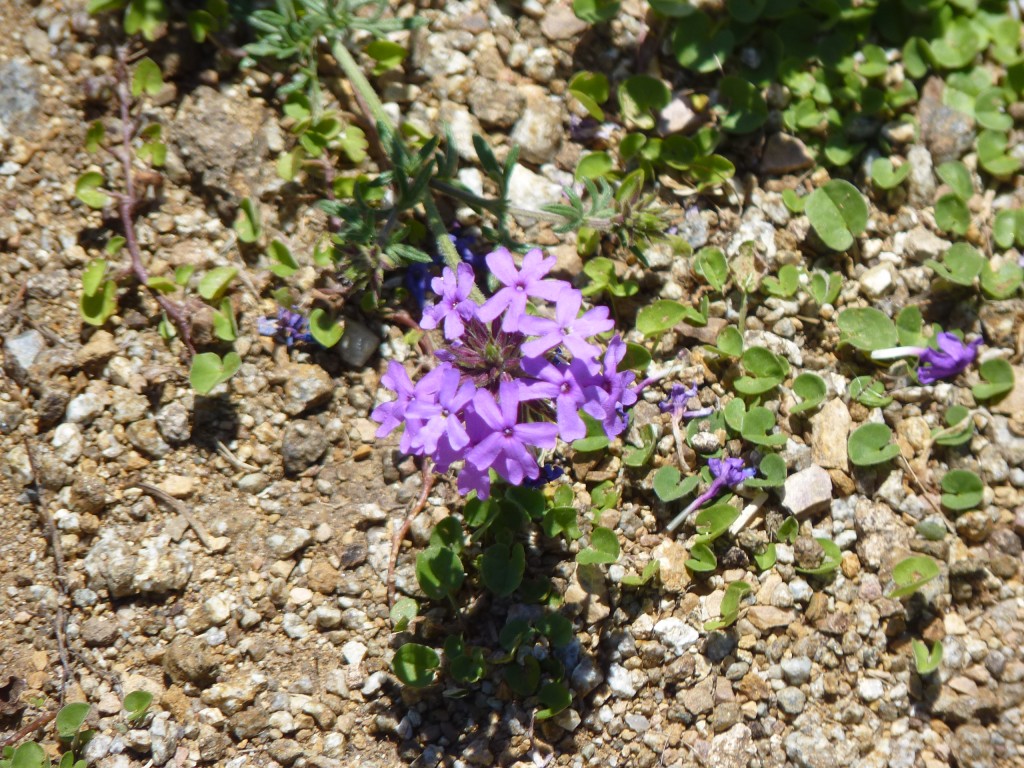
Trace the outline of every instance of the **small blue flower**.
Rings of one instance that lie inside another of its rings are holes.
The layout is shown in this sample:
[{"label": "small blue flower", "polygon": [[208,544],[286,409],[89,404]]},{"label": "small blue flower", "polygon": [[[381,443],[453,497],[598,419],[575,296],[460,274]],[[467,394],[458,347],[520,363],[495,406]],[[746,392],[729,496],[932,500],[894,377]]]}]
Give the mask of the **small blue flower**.
[{"label": "small blue flower", "polygon": [[257,322],[259,335],[272,337],[280,343],[284,343],[287,347],[291,347],[297,342],[310,342],[314,340],[309,331],[308,319],[294,309],[290,310],[280,308],[276,318],[260,317]]}]

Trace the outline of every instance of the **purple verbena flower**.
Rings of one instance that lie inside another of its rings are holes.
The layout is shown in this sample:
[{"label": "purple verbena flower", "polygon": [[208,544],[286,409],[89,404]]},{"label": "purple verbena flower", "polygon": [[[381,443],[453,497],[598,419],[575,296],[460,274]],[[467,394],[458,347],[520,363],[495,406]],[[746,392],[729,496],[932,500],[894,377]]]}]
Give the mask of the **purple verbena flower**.
[{"label": "purple verbena flower", "polygon": [[540,355],[557,346],[564,345],[577,359],[592,359],[601,352],[599,347],[587,341],[585,337],[602,333],[611,329],[615,324],[608,316],[608,307],[597,306],[578,316],[582,303],[582,293],[571,289],[562,291],[556,305],[555,320],[526,314],[519,321],[519,330],[526,334],[540,337],[523,344],[523,354],[532,357]]},{"label": "purple verbena flower", "polygon": [[444,268],[441,276],[433,279],[431,284],[432,288],[441,298],[437,303],[426,308],[420,323],[421,327],[428,330],[435,329],[443,320],[445,337],[451,341],[462,336],[465,330],[464,322],[473,317],[478,309],[477,304],[469,298],[474,286],[474,273],[471,266],[460,262],[455,273],[448,267]]},{"label": "purple verbena flower", "polygon": [[541,358],[530,358],[523,359],[522,365],[523,371],[536,379],[524,385],[524,389],[534,396],[555,401],[557,423],[560,438],[568,443],[586,436],[586,426],[579,414],[579,410],[586,400],[584,388],[593,385],[595,378],[583,360],[578,358],[568,363],[553,363]]},{"label": "purple verbena flower", "polygon": [[475,444],[466,456],[467,462],[481,471],[492,468],[505,480],[514,485],[520,485],[524,478],[536,479],[541,474],[537,461],[527,446],[550,448],[554,446],[557,434],[557,425],[543,422],[520,422],[521,385],[515,381],[501,382],[498,401],[488,390],[479,390],[473,400],[475,413],[480,419],[481,424],[473,424],[471,435]]},{"label": "purple verbena flower", "polygon": [[609,343],[603,362],[603,369],[597,383],[586,387],[587,402],[584,407],[584,411],[594,418],[600,421],[607,436],[614,437],[625,430],[628,422],[625,409],[636,403],[638,397],[636,388],[631,386],[635,379],[635,373],[631,371],[618,371],[617,367],[624,357],[626,350],[625,344],[617,334]]},{"label": "purple verbena flower", "polygon": [[979,338],[965,344],[954,334],[947,332],[940,332],[935,339],[938,348],[907,346],[890,348],[872,351],[871,357],[875,360],[887,360],[900,357],[915,356],[919,358],[919,365],[917,371],[919,382],[924,385],[930,385],[941,379],[952,378],[965,370],[976,358],[978,348],[983,341]]},{"label": "purple verbena flower", "polygon": [[746,467],[742,459],[728,457],[723,459],[713,458],[709,459],[708,463],[713,479],[706,490],[697,497],[666,526],[667,530],[672,531],[682,523],[688,516],[725,489],[739,484],[755,475],[757,471],[751,467]]},{"label": "purple verbena flower", "polygon": [[406,410],[413,396],[414,387],[403,365],[395,360],[389,362],[387,371],[381,378],[381,384],[388,389],[396,393],[395,399],[378,405],[371,414],[371,419],[380,423],[375,437],[381,438],[386,436],[403,423]]},{"label": "purple verbena flower", "polygon": [[502,327],[504,331],[516,331],[525,312],[529,298],[542,298],[555,302],[564,290],[570,287],[567,282],[545,278],[557,261],[554,256],[545,258],[539,249],[530,250],[524,255],[521,269],[517,269],[511,253],[505,248],[499,248],[486,256],[487,266],[504,287],[492,296],[479,308],[477,316],[485,322],[490,322],[504,312]]},{"label": "purple verbena flower", "polygon": [[422,448],[427,454],[433,454],[437,449],[439,439],[447,436],[448,446],[456,452],[469,445],[470,439],[461,420],[462,411],[473,398],[476,389],[472,382],[464,379],[458,370],[447,364],[438,367],[441,373],[436,400],[411,401],[406,410],[410,423],[414,419],[421,421],[411,442],[412,448]]}]

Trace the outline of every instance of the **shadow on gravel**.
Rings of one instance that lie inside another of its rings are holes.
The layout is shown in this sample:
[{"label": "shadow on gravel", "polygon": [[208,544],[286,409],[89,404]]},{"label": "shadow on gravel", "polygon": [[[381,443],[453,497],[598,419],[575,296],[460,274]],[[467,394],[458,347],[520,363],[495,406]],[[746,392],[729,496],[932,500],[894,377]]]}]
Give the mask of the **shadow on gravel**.
[{"label": "shadow on gravel", "polygon": [[196,396],[195,401],[191,439],[192,444],[205,451],[216,453],[218,442],[229,444],[238,437],[240,428],[238,412],[227,396]]}]

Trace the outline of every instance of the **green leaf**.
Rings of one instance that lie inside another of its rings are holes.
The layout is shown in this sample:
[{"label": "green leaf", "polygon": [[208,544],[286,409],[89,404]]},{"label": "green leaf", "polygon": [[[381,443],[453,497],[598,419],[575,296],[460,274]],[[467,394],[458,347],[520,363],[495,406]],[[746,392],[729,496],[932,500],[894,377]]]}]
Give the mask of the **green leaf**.
[{"label": "green leaf", "polygon": [[758,395],[766,393],[781,384],[789,372],[789,364],[784,358],[763,347],[752,347],[743,352],[741,359],[741,364],[747,374],[736,379],[733,383],[733,388],[738,392],[745,395]]},{"label": "green leaf", "polygon": [[404,59],[408,56],[408,52],[403,46],[385,39],[377,39],[368,44],[365,51],[376,63],[372,71],[373,76],[378,76],[386,72],[399,67]]},{"label": "green leaf", "polygon": [[98,172],[86,172],[77,179],[75,189],[75,197],[89,207],[98,210],[107,206],[111,201],[110,196],[98,190],[105,182],[104,176]]},{"label": "green leaf", "polygon": [[[10,760],[9,764],[10,768],[49,768],[50,762],[46,755],[45,751],[41,746],[34,742],[25,742],[21,744],[10,753]],[[5,749],[5,757],[8,756]]]},{"label": "green leaf", "polygon": [[1000,210],[995,217],[993,225],[993,237],[1000,248],[1008,249],[1016,245],[1020,247],[1024,246],[1024,209]]},{"label": "green leaf", "polygon": [[211,303],[216,303],[221,299],[232,281],[238,272],[238,268],[222,266],[211,269],[199,280],[198,289],[200,296]]},{"label": "green leaf", "polygon": [[741,434],[744,440],[759,446],[776,447],[784,445],[787,440],[786,434],[772,432],[776,425],[775,415],[768,409],[762,406],[755,406],[748,411],[743,419]]},{"label": "green leaf", "polygon": [[686,22],[674,24],[671,42],[672,50],[681,66],[703,73],[708,73],[722,69],[735,43],[735,36],[729,25],[723,26],[713,25],[709,16],[701,10],[689,15]]},{"label": "green leaf", "polygon": [[645,336],[650,337],[658,336],[683,321],[687,314],[687,308],[676,301],[661,299],[640,309],[637,315],[636,324],[637,330]]},{"label": "green leaf", "polygon": [[153,700],[153,694],[147,691],[139,690],[128,693],[125,697],[123,704],[125,711],[129,712],[128,719],[132,721],[141,720],[146,714]]},{"label": "green leaf", "polygon": [[808,196],[805,211],[812,226],[826,245],[836,251],[846,251],[853,245],[855,237],[866,230],[868,215],[868,206],[860,192],[849,182],[842,180],[832,180],[818,188]]},{"label": "green leaf", "polygon": [[577,511],[574,507],[567,505],[550,507],[542,515],[541,526],[546,536],[553,538],[564,534],[568,540],[578,539],[582,535],[578,526]]},{"label": "green leaf", "polygon": [[620,5],[619,0],[573,0],[573,11],[578,18],[588,23],[595,24],[602,23],[611,19],[618,13]]},{"label": "green leaf", "polygon": [[124,19],[124,30],[129,36],[141,32],[147,41],[153,41],[168,17],[167,9],[164,0],[130,0]]},{"label": "green leaf", "polygon": [[267,252],[271,262],[269,269],[272,273],[279,277],[285,278],[295,273],[300,268],[290,250],[285,244],[275,238],[271,243]]},{"label": "green leaf", "polygon": [[743,337],[739,330],[734,326],[725,326],[720,332],[716,340],[716,346],[712,348],[721,355],[725,357],[733,358],[741,356],[743,352]]},{"label": "green leaf", "polygon": [[909,174],[911,166],[906,162],[902,163],[899,167],[895,167],[890,158],[876,158],[873,162],[871,168],[871,178],[875,185],[884,190],[890,190],[896,188],[906,179]]},{"label": "green leaf", "polygon": [[496,543],[485,549],[482,557],[480,570],[482,583],[499,598],[506,597],[512,594],[518,587],[522,581],[525,565],[525,551],[523,545],[518,543],[510,547],[501,543]]},{"label": "green leaf", "polygon": [[575,173],[576,179],[597,179],[605,176],[612,172],[614,168],[614,164],[611,157],[605,152],[592,152],[582,157],[578,163]]},{"label": "green leaf", "polygon": [[447,547],[457,554],[462,552],[465,546],[463,528],[458,518],[450,515],[437,523],[432,530],[429,541],[429,546]]},{"label": "green leaf", "polygon": [[414,643],[406,643],[397,649],[392,662],[392,669],[397,678],[405,684],[415,688],[421,688],[430,685],[433,681],[435,672],[440,665],[440,659],[436,651],[426,646]]},{"label": "green leaf", "polygon": [[344,325],[322,308],[317,307],[310,312],[309,321],[309,330],[314,339],[323,347],[330,348],[337,344],[343,336]]},{"label": "green leaf", "polygon": [[717,567],[717,558],[713,550],[706,543],[695,543],[690,550],[690,557],[685,562],[685,567],[694,572],[707,572],[714,571]]},{"label": "green leaf", "polygon": [[936,172],[940,179],[950,187],[953,194],[965,202],[971,198],[974,193],[973,183],[970,172],[961,161],[949,161],[938,166]]},{"label": "green leaf", "polygon": [[1014,125],[1013,117],[1006,111],[1007,106],[1003,89],[999,87],[993,87],[980,92],[974,102],[974,114],[978,124],[984,128],[999,131],[1009,131]]},{"label": "green leaf", "polygon": [[776,537],[778,541],[794,544],[799,536],[799,523],[795,517],[790,516],[780,525],[776,532]]},{"label": "green leaf", "polygon": [[244,243],[252,243],[257,241],[261,235],[262,231],[258,209],[253,201],[249,197],[242,199],[233,227],[240,241]]},{"label": "green leaf", "polygon": [[645,566],[641,574],[637,575],[630,574],[622,577],[621,583],[626,586],[637,587],[647,585],[660,571],[660,560],[656,559],[651,559]]},{"label": "green leaf", "polygon": [[571,95],[579,101],[593,118],[599,121],[604,121],[604,113],[599,105],[604,103],[609,98],[609,83],[604,74],[583,71],[575,74],[568,83],[568,89]]},{"label": "green leaf", "polygon": [[667,465],[660,468],[655,474],[653,480],[653,486],[655,493],[662,502],[670,502],[688,495],[696,488],[699,482],[699,474],[693,474],[682,480],[679,470],[674,465]]},{"label": "green leaf", "polygon": [[562,682],[552,682],[542,686],[537,695],[539,701],[544,707],[538,710],[534,716],[536,720],[544,720],[553,717],[568,707],[572,701],[572,696],[568,689]]},{"label": "green leaf", "polygon": [[948,472],[943,476],[941,483],[942,490],[941,503],[947,509],[959,512],[965,511],[975,508],[982,502],[984,493],[984,484],[978,475],[968,470],[961,470],[955,469]]},{"label": "green leaf", "polygon": [[613,480],[607,480],[594,487],[590,492],[592,504],[595,510],[599,511],[603,511],[616,505],[620,497]]},{"label": "green leaf", "polygon": [[813,373],[805,372],[796,377],[792,387],[794,394],[801,398],[801,402],[791,409],[790,413],[801,413],[817,407],[824,399],[827,392],[826,384],[822,378]]},{"label": "green leaf", "polygon": [[775,543],[769,542],[761,552],[754,554],[754,559],[759,569],[763,571],[771,569],[775,564],[777,560],[777,552]]},{"label": "green leaf", "polygon": [[881,311],[872,307],[845,309],[838,314],[837,323],[841,333],[839,342],[849,344],[863,351],[871,351],[895,346],[898,342],[898,334],[895,325],[891,319]]},{"label": "green leaf", "polygon": [[997,300],[1005,300],[1013,297],[1024,282],[1024,270],[1016,261],[1006,259],[994,270],[989,262],[985,261],[982,266],[980,283],[983,293],[989,298]]},{"label": "green leaf", "polygon": [[694,520],[694,524],[698,534],[697,543],[710,544],[726,532],[731,524],[736,520],[740,513],[737,508],[726,502],[719,502],[698,512]]},{"label": "green leaf", "polygon": [[807,291],[818,305],[834,304],[839,294],[842,284],[841,274],[834,272],[827,273],[816,270],[811,276]]},{"label": "green leaf", "polygon": [[920,308],[914,304],[903,308],[897,316],[895,321],[900,345],[913,346],[927,346],[927,340],[922,333],[923,319]]},{"label": "green leaf", "polygon": [[668,88],[662,80],[646,75],[634,75],[619,83],[618,96],[622,116],[629,123],[644,130],[654,129],[656,122],[656,114],[670,102],[671,94]]},{"label": "green leaf", "polygon": [[533,655],[526,655],[523,659],[521,664],[510,664],[503,669],[504,678],[510,689],[519,696],[528,697],[534,694],[540,681],[540,668],[539,663]]},{"label": "green leaf", "polygon": [[586,437],[573,441],[572,446],[575,451],[584,453],[602,450],[608,446],[610,442],[601,423],[586,413],[581,412],[580,415],[587,429],[587,433]]},{"label": "green leaf", "polygon": [[644,347],[638,344],[631,342],[626,342],[626,352],[618,367],[618,371],[632,370],[642,372],[646,370],[652,361],[651,353]]},{"label": "green leaf", "polygon": [[703,247],[695,254],[693,263],[694,271],[708,282],[716,290],[722,293],[729,278],[729,267],[724,253],[721,249],[712,247]]},{"label": "green leaf", "polygon": [[82,282],[83,292],[87,295],[93,295],[98,292],[103,282],[106,273],[107,263],[105,259],[93,259],[83,271],[82,278]]},{"label": "green leaf", "polygon": [[750,584],[745,581],[734,581],[727,587],[720,606],[720,619],[709,621],[704,624],[705,631],[712,631],[730,626],[738,619],[740,599],[751,590]]},{"label": "green leaf", "polygon": [[806,198],[798,195],[795,190],[788,188],[783,190],[782,195],[783,202],[791,213],[798,215],[803,213],[806,205]]},{"label": "green leaf", "polygon": [[67,704],[61,708],[56,717],[56,726],[58,737],[64,741],[71,741],[79,731],[87,718],[91,708],[89,704],[81,702]]},{"label": "green leaf", "polygon": [[958,446],[970,441],[974,434],[975,428],[974,421],[970,411],[962,405],[953,405],[948,408],[944,416],[946,427],[942,429],[932,429],[932,439],[936,444],[946,446]]},{"label": "green leaf", "polygon": [[962,236],[967,233],[970,223],[970,212],[965,201],[952,192],[939,198],[935,205],[934,211],[936,224],[940,230],[953,233]]},{"label": "green leaf", "polygon": [[215,336],[223,341],[232,342],[236,340],[237,336],[237,327],[235,316],[234,309],[229,298],[222,299],[219,311],[214,313],[213,318],[213,328]]},{"label": "green leaf", "polygon": [[557,613],[548,612],[535,621],[535,627],[543,635],[548,638],[554,648],[563,648],[569,645],[573,639],[573,625],[569,619]]},{"label": "green leaf", "polygon": [[389,615],[392,625],[392,630],[397,633],[405,630],[416,616],[418,612],[418,604],[412,597],[403,597],[398,599],[392,607]]},{"label": "green leaf", "polygon": [[591,546],[578,552],[575,559],[580,565],[603,564],[613,563],[619,558],[620,548],[617,536],[613,530],[595,525],[591,533]]},{"label": "green leaf", "polygon": [[984,382],[973,385],[972,392],[976,400],[988,400],[1000,398],[1013,389],[1014,385],[1014,374],[1012,366],[1005,359],[998,358],[985,361],[979,367],[979,373]]},{"label": "green leaf", "polygon": [[105,135],[105,129],[101,121],[97,120],[90,124],[87,130],[85,138],[84,146],[87,152],[94,153],[100,148]]},{"label": "green leaf", "polygon": [[850,383],[850,398],[869,408],[884,408],[892,402],[892,397],[886,396],[884,386],[882,382],[865,375],[854,378]]},{"label": "green leaf", "polygon": [[119,235],[113,235],[108,241],[104,248],[104,252],[109,255],[116,255],[125,244],[127,239]]},{"label": "green leaf", "polygon": [[856,429],[848,438],[848,451],[852,464],[862,467],[871,466],[885,463],[895,458],[900,452],[899,447],[891,442],[892,432],[887,425],[876,423],[866,423]]},{"label": "green leaf", "polygon": [[202,395],[207,395],[217,386],[231,378],[241,365],[241,359],[236,352],[230,351],[222,358],[214,352],[199,353],[193,359],[189,376],[190,384],[195,391]]},{"label": "green leaf", "polygon": [[[942,264],[930,258],[923,263],[929,267],[938,275],[949,282],[959,285],[968,287],[973,286],[975,280],[981,272],[986,263],[984,257],[973,247],[965,243],[956,243],[945,253]],[[948,197],[961,205],[964,203],[950,194]],[[938,221],[938,207],[935,213]]]},{"label": "green leaf", "polygon": [[777,276],[766,276],[762,282],[761,287],[769,295],[785,298],[793,296],[799,288],[800,271],[794,264],[785,264],[780,267]]},{"label": "green leaf", "polygon": [[155,96],[162,90],[164,83],[160,67],[151,59],[147,57],[139,61],[135,68],[131,86],[132,96],[136,98],[145,93],[151,96]]},{"label": "green leaf", "polygon": [[137,151],[136,156],[141,160],[147,161],[155,168],[159,168],[165,166],[167,151],[167,147],[165,143],[157,141],[144,143]]},{"label": "green leaf", "polygon": [[[719,123],[722,129],[728,133],[743,134],[751,133],[759,128],[766,122],[768,115],[768,108],[760,89],[745,79],[734,76],[727,76],[718,81],[718,97],[722,113]],[[735,3],[730,3],[731,10]]]},{"label": "green leaf", "polygon": [[776,488],[784,485],[787,473],[786,461],[779,455],[774,453],[767,453],[760,461],[758,469],[761,477],[753,477],[744,481],[744,487],[751,488]]},{"label": "green leaf", "polygon": [[892,575],[896,588],[886,596],[890,599],[897,599],[908,596],[918,591],[920,587],[937,577],[940,572],[938,564],[930,556],[908,556],[893,567]]},{"label": "green leaf", "polygon": [[435,600],[441,600],[454,596],[464,582],[465,574],[460,558],[450,548],[433,545],[419,553],[416,560],[416,576],[420,587],[427,596]]},{"label": "green leaf", "polygon": [[941,663],[943,654],[943,646],[941,641],[936,641],[930,651],[925,643],[916,639],[911,640],[912,651],[914,656],[916,669],[919,675],[924,676],[928,675],[936,671],[939,667]]},{"label": "green leaf", "polygon": [[625,466],[635,468],[643,467],[649,462],[656,446],[656,431],[653,424],[648,424],[640,429],[641,440],[643,441],[641,446],[627,449],[623,454],[622,458],[622,462]]},{"label": "green leaf", "polygon": [[91,15],[95,15],[100,13],[123,9],[127,4],[128,0],[89,0],[86,7],[87,12]]},{"label": "green leaf", "polygon": [[811,575],[826,575],[836,570],[839,566],[841,562],[842,554],[838,546],[832,540],[825,538],[816,538],[816,540],[822,548],[825,555],[821,563],[817,567],[811,568],[806,568],[796,567],[795,570],[801,573]]},{"label": "green leaf", "polygon": [[163,276],[154,276],[147,279],[146,286],[149,288],[160,293],[167,294],[175,292],[179,287],[170,279]]}]

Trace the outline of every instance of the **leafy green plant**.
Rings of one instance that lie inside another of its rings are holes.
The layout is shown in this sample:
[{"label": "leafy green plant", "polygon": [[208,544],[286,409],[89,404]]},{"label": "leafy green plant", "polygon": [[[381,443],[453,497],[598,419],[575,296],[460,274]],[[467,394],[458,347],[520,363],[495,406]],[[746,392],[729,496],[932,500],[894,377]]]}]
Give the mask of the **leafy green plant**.
[{"label": "leafy green plant", "polygon": [[787,439],[785,434],[771,432],[776,426],[775,415],[768,409],[762,406],[754,406],[743,417],[740,433],[744,440],[759,446],[770,447],[778,447],[786,443]]},{"label": "leafy green plant", "polygon": [[195,355],[193,359],[189,375],[189,380],[192,387],[199,395],[208,395],[215,387],[231,378],[241,365],[241,360],[237,352],[231,351],[222,357],[214,352],[207,352]]},{"label": "leafy green plant", "polygon": [[738,619],[740,599],[752,589],[747,581],[734,581],[727,587],[721,603],[719,619],[707,621],[704,625],[705,631],[712,631],[729,627]]},{"label": "leafy green plant", "polygon": [[618,13],[620,5],[619,0],[573,0],[572,6],[575,14],[580,19],[589,23],[602,23],[610,20]]},{"label": "leafy green plant", "polygon": [[605,257],[597,257],[589,259],[584,265],[583,271],[590,279],[590,283],[581,289],[581,293],[585,296],[593,296],[606,293],[613,298],[624,298],[635,295],[639,289],[637,282],[630,279],[620,282],[616,273],[615,262]]},{"label": "leafy green plant", "polygon": [[619,558],[620,548],[617,536],[611,529],[595,526],[591,534],[591,545],[579,551],[576,556],[576,561],[582,565],[611,564]]},{"label": "leafy green plant", "polygon": [[827,304],[834,304],[839,295],[842,284],[842,276],[836,272],[815,271],[811,274],[807,290],[812,299],[820,306]]},{"label": "leafy green plant", "polygon": [[943,655],[943,646],[941,641],[935,641],[930,651],[925,643],[914,638],[911,642],[912,651],[915,662],[915,667],[919,675],[924,676],[934,673],[939,667],[941,663]]},{"label": "leafy green plant", "polygon": [[700,573],[712,572],[718,568],[718,561],[713,549],[708,544],[700,542],[693,545],[690,550],[689,557],[684,563],[686,568],[692,571]]},{"label": "leafy green plant", "polygon": [[789,365],[785,358],[772,352],[764,347],[751,347],[743,352],[740,362],[747,374],[738,378],[733,382],[733,388],[741,394],[751,396],[764,394],[780,385],[789,373]]},{"label": "leafy green plant", "polygon": [[939,575],[939,566],[930,556],[909,556],[893,566],[892,577],[896,587],[887,595],[891,599],[897,599],[911,595],[918,591],[921,587]]},{"label": "leafy green plant", "polygon": [[847,251],[853,244],[857,235],[861,234],[866,228],[868,217],[868,206],[860,192],[849,182],[842,180],[831,180],[815,190],[807,199],[805,210],[812,226],[824,243],[830,248],[837,251]]},{"label": "leafy green plant", "polygon": [[703,312],[675,301],[662,299],[642,308],[637,314],[636,325],[637,330],[645,336],[650,337],[658,336],[684,321],[697,325],[703,325],[707,323],[706,304]]},{"label": "leafy green plant", "polygon": [[944,255],[942,263],[929,258],[924,263],[943,279],[958,285],[970,287],[981,273],[986,262],[983,256],[973,247],[964,243],[956,243]]},{"label": "leafy green plant", "polygon": [[850,460],[855,466],[864,467],[873,466],[889,462],[900,454],[899,447],[891,442],[892,432],[890,428],[884,424],[874,423],[868,423],[862,425],[852,432],[848,439],[848,451]]},{"label": "leafy green plant", "polygon": [[604,120],[604,112],[600,106],[608,100],[610,94],[608,80],[604,74],[586,71],[581,71],[572,76],[568,84],[569,93],[580,102],[591,116],[597,120]]},{"label": "leafy green plant", "polygon": [[935,444],[943,446],[958,446],[969,442],[974,435],[975,427],[971,413],[966,407],[959,405],[952,405],[946,411],[944,417],[946,426],[942,428],[936,428],[932,430],[932,439]]},{"label": "leafy green plant", "polygon": [[892,190],[899,186],[908,176],[911,168],[910,164],[905,162],[898,166],[894,166],[892,159],[881,157],[873,161],[871,167],[871,179],[876,186],[883,190]]},{"label": "leafy green plant", "polygon": [[126,712],[128,721],[133,723],[138,722],[144,719],[148,712],[153,699],[153,694],[147,691],[137,690],[126,694],[124,700],[123,705]]},{"label": "leafy green plant", "polygon": [[758,466],[759,477],[748,478],[744,483],[744,487],[751,488],[777,488],[784,485],[787,474],[786,462],[781,456],[775,453],[767,453],[762,458]]},{"label": "leafy green plant", "polygon": [[795,378],[792,387],[794,393],[802,400],[790,409],[791,413],[802,413],[817,407],[824,399],[828,389],[823,379],[815,374],[806,371]]},{"label": "leafy green plant", "polygon": [[898,342],[898,334],[894,322],[884,312],[872,307],[843,309],[837,317],[837,323],[840,330],[840,342],[851,345],[863,351],[871,351],[895,346]]},{"label": "leafy green plant", "polygon": [[712,247],[703,247],[694,255],[693,264],[694,271],[711,285],[716,291],[723,292],[729,278],[729,267],[724,253],[721,249]]},{"label": "leafy green plant", "polygon": [[784,298],[788,298],[796,294],[799,288],[800,274],[799,268],[791,264],[786,264],[780,267],[777,276],[767,276],[762,280],[761,289],[769,295]]},{"label": "leafy green plant", "polygon": [[880,381],[865,375],[854,378],[850,383],[849,391],[851,399],[869,408],[883,408],[892,403],[893,399],[885,394],[884,384]]},{"label": "leafy green plant", "polygon": [[1012,390],[1015,382],[1013,368],[1007,361],[1001,358],[995,358],[986,361],[980,365],[978,370],[983,382],[976,384],[972,387],[972,393],[977,400],[991,400],[1000,398]]},{"label": "leafy green plant", "polygon": [[955,469],[946,473],[941,480],[942,493],[940,499],[942,505],[947,509],[957,512],[963,512],[977,507],[982,501],[984,493],[984,485],[980,477],[972,471]]},{"label": "leafy green plant", "polygon": [[424,688],[433,682],[436,671],[440,666],[440,658],[436,651],[430,647],[415,643],[405,643],[396,650],[392,662],[392,670],[398,679],[405,684],[415,688]]},{"label": "leafy green plant", "polygon": [[82,290],[79,306],[81,315],[84,321],[93,326],[102,326],[117,310],[116,292],[118,288],[113,280],[107,278],[107,262],[103,259],[95,259],[89,263],[82,275]]},{"label": "leafy green plant", "polygon": [[701,481],[698,473],[682,479],[679,471],[675,466],[667,465],[660,468],[655,474],[652,482],[655,493],[661,501],[666,502],[675,501],[692,493]]},{"label": "leafy green plant", "polygon": [[1013,247],[1024,248],[1024,209],[1000,210],[995,216],[992,229],[993,239],[1000,248],[1007,249]]},{"label": "leafy green plant", "polygon": [[[984,261],[980,277],[980,286],[986,297],[997,300],[1004,300],[1013,297],[1024,283],[1024,269],[1015,261],[1005,258],[1000,259],[996,257],[991,261]],[[998,266],[992,267],[998,261]]]}]

